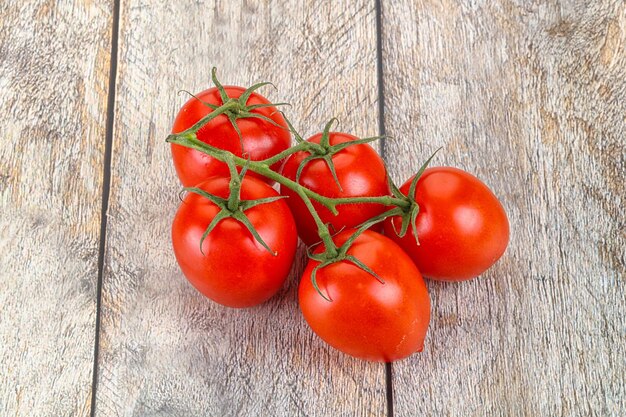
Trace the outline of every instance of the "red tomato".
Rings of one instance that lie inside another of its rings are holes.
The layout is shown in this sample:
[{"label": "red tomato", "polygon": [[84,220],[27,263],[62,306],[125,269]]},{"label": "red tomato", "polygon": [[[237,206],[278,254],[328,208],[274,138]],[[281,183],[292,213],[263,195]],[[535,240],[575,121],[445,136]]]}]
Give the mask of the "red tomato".
[{"label": "red tomato", "polygon": [[[247,307],[256,305],[268,299],[280,289],[289,273],[296,250],[297,238],[295,223],[286,203],[282,200],[255,206],[244,212],[267,245],[277,253],[275,257],[259,243],[242,223],[232,218],[222,219],[207,236],[202,245],[204,255],[200,250],[201,237],[220,209],[206,198],[190,192],[184,199],[174,219],[172,230],[173,249],[177,260],[185,276],[204,295],[221,304],[232,307]],[[248,200],[278,196],[277,192],[267,184],[257,179],[244,177],[241,190],[241,200]],[[229,177],[214,177],[197,186],[209,193],[226,199],[229,194]]]},{"label": "red tomato", "polygon": [[[251,160],[261,160],[275,155],[287,149],[290,145],[290,135],[286,122],[274,106],[254,109],[252,113],[257,113],[270,118],[281,127],[276,126],[269,122],[258,118],[239,118],[236,122],[242,134],[244,150]],[[230,176],[227,165],[211,157],[196,150],[172,143],[172,153],[175,167],[182,184],[187,187],[194,186],[200,182],[212,176],[219,175]],[[197,133],[198,139],[212,146],[229,151],[240,157],[243,153],[239,136],[225,114],[218,116],[200,129]],[[175,120],[172,133],[179,133],[189,128],[213,110],[195,98],[191,98],[181,108]],[[222,102],[218,89],[214,87],[200,93],[196,96],[202,101],[219,106]],[[225,86],[226,94],[232,98],[238,98],[245,91],[242,87]],[[247,102],[248,105],[263,104],[269,104],[268,100],[262,96],[253,92]],[[275,170],[280,169],[281,161],[271,167]],[[257,174],[250,172],[249,175],[265,179]]]},{"label": "red tomato", "polygon": [[[326,162],[319,158],[307,163],[301,173],[299,183],[323,196],[334,198],[372,196],[381,196],[389,194],[385,167],[383,161],[373,148],[367,144],[357,144],[338,151],[332,158],[342,191],[338,187]],[[332,232],[337,232],[344,228],[354,227],[373,217],[382,213],[387,207],[379,204],[349,204],[337,206],[339,214],[333,217],[332,212],[313,200],[313,205],[324,223],[330,223]],[[319,241],[316,225],[312,216],[302,200],[296,193],[285,186],[280,186],[281,194],[288,196],[287,201],[296,220],[299,235],[306,245],[310,245]],[[299,164],[311,154],[307,152],[298,152],[287,158],[281,174],[295,181]],[[350,134],[331,132],[329,144],[333,145],[359,139]],[[319,144],[322,134],[317,134],[307,140]]]},{"label": "red tomato", "polygon": [[[304,272],[299,288],[299,303],[305,319],[316,334],[333,347],[347,354],[367,360],[388,362],[400,359],[422,350],[430,318],[430,302],[427,289],[420,273],[409,257],[390,239],[378,233],[368,230],[358,237],[348,252],[374,271],[385,283],[381,283],[374,276],[345,260],[317,270],[317,281],[320,291],[332,300],[325,300],[316,290],[311,281],[311,274],[318,261],[310,260]],[[339,245],[343,244],[355,231],[349,230],[338,234],[333,240]],[[320,253],[323,248],[318,248],[315,252]]]},{"label": "red tomato", "polygon": [[[394,231],[392,221],[399,231],[402,223],[399,217],[387,218],[384,224],[385,234],[398,243],[411,257],[424,276],[435,279],[447,281],[458,281],[470,279],[481,274],[498,260],[506,249],[509,238],[509,223],[505,212],[500,202],[484,183],[472,175],[459,169],[450,167],[427,168],[418,181],[414,197],[420,209],[416,221],[419,242],[417,246],[411,227],[403,238],[398,237]],[[412,177],[399,189],[406,195],[409,191]]]}]

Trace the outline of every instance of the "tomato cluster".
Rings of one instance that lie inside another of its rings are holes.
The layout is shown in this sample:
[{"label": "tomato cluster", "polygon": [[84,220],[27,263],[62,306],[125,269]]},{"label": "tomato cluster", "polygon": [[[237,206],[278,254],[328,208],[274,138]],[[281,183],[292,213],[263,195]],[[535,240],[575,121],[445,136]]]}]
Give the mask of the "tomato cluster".
[{"label": "tomato cluster", "polygon": [[[322,132],[304,141],[274,104],[254,91],[264,83],[247,88],[221,86],[213,71],[214,87],[198,94],[182,106],[168,139],[179,178],[188,191],[173,220],[172,235],[174,254],[185,276],[202,294],[227,307],[250,307],[266,301],[281,289],[293,264],[298,237],[307,245],[309,260],[300,280],[298,296],[302,314],[314,332],[331,346],[361,359],[391,362],[408,356],[422,349],[430,318],[430,301],[423,277],[447,281],[461,281],[479,276],[503,255],[509,240],[509,222],[501,203],[485,184],[471,174],[453,167],[426,168],[426,164],[399,189],[389,180],[383,160],[368,143],[376,138],[360,139],[346,133],[330,131],[332,121]],[[289,148],[292,133],[298,144]],[[279,193],[271,185],[279,182]]]}]

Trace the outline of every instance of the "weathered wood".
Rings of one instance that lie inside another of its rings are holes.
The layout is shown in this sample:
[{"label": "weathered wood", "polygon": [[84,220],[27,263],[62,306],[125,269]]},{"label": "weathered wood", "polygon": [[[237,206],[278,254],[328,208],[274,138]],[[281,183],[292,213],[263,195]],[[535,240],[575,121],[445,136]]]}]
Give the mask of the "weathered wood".
[{"label": "weathered wood", "polygon": [[439,146],[445,147],[434,163],[459,166],[479,175],[503,201],[511,220],[512,238],[508,252],[492,270],[474,281],[458,284],[430,283],[433,317],[425,352],[393,366],[395,416],[435,415],[554,416],[618,416],[626,410],[626,319],[624,194],[626,115],[626,4],[622,1],[515,2],[505,1],[401,1],[383,4],[383,54],[386,129],[396,139],[385,146],[394,179],[406,179]]},{"label": "weathered wood", "polygon": [[170,245],[170,224],[176,210],[180,188],[172,166],[169,148],[164,142],[178,108],[188,97],[175,94],[181,87],[195,92],[210,86],[210,67],[217,66],[223,83],[248,85],[259,80],[272,80],[280,91],[264,90],[271,99],[291,101],[290,115],[304,135],[319,131],[331,116],[339,116],[342,128],[360,135],[376,135],[376,51],[374,2],[354,1],[319,3],[280,1],[164,2],[149,4],[139,1],[123,1],[121,11],[118,81],[110,207],[102,306],[102,325],[96,405],[97,416],[131,415],[296,416],[383,416],[386,408],[384,365],[355,361],[326,347],[309,329],[298,311],[296,292],[301,263],[296,267],[288,286],[268,304],[248,310],[233,310],[216,305],[202,296],[186,282],[175,262]]},{"label": "weathered wood", "polygon": [[0,376],[0,416],[86,416],[90,410],[96,311],[96,298],[105,125],[110,52],[111,2],[70,1],[59,4],[43,1],[2,1],[0,5],[0,116],[2,122],[2,139],[0,143],[0,204],[2,208],[0,223]]}]

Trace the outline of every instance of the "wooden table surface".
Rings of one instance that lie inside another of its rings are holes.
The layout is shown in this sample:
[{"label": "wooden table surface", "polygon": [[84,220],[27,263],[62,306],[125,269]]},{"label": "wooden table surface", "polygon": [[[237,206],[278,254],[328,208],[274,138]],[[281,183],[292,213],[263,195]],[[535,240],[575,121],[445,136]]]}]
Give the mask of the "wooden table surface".
[{"label": "wooden table surface", "polygon": [[[619,0],[354,0],[346,1],[227,0],[186,1],[110,0],[0,1],[0,199],[0,416],[543,416],[620,416],[626,411],[626,229],[624,211],[626,155],[626,2]],[[289,114],[302,133],[316,133],[332,115],[340,118],[341,129],[359,136],[390,135],[379,147],[395,180],[404,181],[439,145],[443,147],[434,164],[459,166],[480,176],[502,200],[512,223],[510,248],[496,266],[478,279],[460,284],[428,283],[432,301],[432,320],[424,352],[389,366],[355,360],[328,348],[309,330],[297,307],[296,289],[303,251],[287,285],[271,302],[249,310],[231,310],[214,304],[195,291],[181,275],[171,251],[169,231],[180,191],[165,140],[179,106],[188,98],[177,90],[207,89],[214,64],[224,83],[245,85],[271,79],[279,90],[263,90],[273,100],[292,102]]]}]

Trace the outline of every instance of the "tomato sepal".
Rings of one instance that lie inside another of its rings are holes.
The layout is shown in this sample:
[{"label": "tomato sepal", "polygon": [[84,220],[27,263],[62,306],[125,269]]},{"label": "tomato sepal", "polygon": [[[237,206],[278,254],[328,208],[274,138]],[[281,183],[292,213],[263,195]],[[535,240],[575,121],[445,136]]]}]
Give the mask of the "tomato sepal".
[{"label": "tomato sepal", "polygon": [[295,181],[299,183],[302,172],[306,165],[313,160],[320,159],[325,162],[330,172],[332,177],[340,192],[344,191],[339,181],[334,163],[332,158],[335,154],[348,147],[361,144],[365,144],[385,138],[387,136],[379,136],[364,138],[332,145],[330,145],[330,130],[332,126],[338,119],[332,118],[325,126],[322,133],[319,144],[312,142],[305,142],[302,138],[295,130],[289,121],[286,119],[289,127],[299,143],[307,143],[308,145],[305,150],[311,154],[303,159],[298,166],[295,177]]},{"label": "tomato sepal", "polygon": [[194,193],[206,198],[216,205],[220,210],[207,227],[202,236],[199,243],[200,247],[200,251],[204,256],[203,247],[203,242],[219,222],[227,218],[232,218],[236,220],[246,227],[258,243],[262,245],[266,250],[274,256],[277,256],[277,252],[271,249],[262,238],[251,222],[249,218],[245,215],[245,211],[253,207],[263,204],[268,204],[288,197],[285,196],[278,196],[263,198],[252,200],[241,200],[240,195],[242,182],[248,168],[247,165],[243,167],[240,173],[237,172],[235,163],[231,158],[227,162],[231,175],[229,199],[227,199],[211,194],[197,187],[188,187],[184,188],[185,191]]},{"label": "tomato sepal", "polygon": [[[440,147],[424,162],[414,177],[410,184],[409,191],[405,196],[388,176],[388,181],[393,195],[397,198],[405,200],[408,204],[406,208],[397,207],[402,212],[398,215],[401,219],[401,228],[399,232],[394,222],[392,222],[392,227],[396,235],[401,238],[405,236],[410,226],[417,245],[420,246],[416,223],[420,208],[419,204],[415,201],[415,191],[419,180],[430,163],[435,156],[443,147]],[[390,217],[388,214],[386,217]]]},{"label": "tomato sepal", "polygon": [[[168,138],[174,138],[179,134],[201,138],[203,142],[221,141],[221,147],[239,152],[244,158],[249,157],[254,160],[269,159],[266,155],[272,156],[288,148],[290,140],[289,129],[278,114],[277,106],[290,105],[284,102],[276,103],[269,102],[255,91],[266,85],[274,85],[267,82],[260,82],[245,89],[238,87],[223,86],[216,76],[217,69],[212,67],[212,79],[215,87],[196,95],[184,90],[178,91],[188,93],[192,98],[183,106],[176,119],[172,133]],[[213,175],[226,175],[225,167],[200,157],[195,153],[181,150],[174,146],[172,148],[176,170],[184,186],[192,186]],[[226,130],[218,126],[229,125]],[[223,116],[223,121],[216,120],[219,116]],[[273,169],[278,170],[281,166],[275,165]],[[172,145],[177,145],[176,141],[171,140]],[[252,134],[250,129],[257,129]],[[258,119],[255,123],[250,119]],[[285,132],[277,132],[277,128]],[[237,145],[241,151],[236,150]]]},{"label": "tomato sepal", "polygon": [[[386,281],[359,259],[352,255],[348,254],[348,251],[360,235],[374,225],[384,220],[388,217],[401,214],[400,208],[394,208],[374,217],[358,226],[353,234],[339,247],[335,247],[330,252],[327,247],[322,253],[315,253],[311,250],[315,245],[307,249],[307,257],[320,263],[312,269],[311,280],[313,286],[320,296],[329,302],[333,302],[331,298],[323,293],[319,287],[316,279],[317,271],[335,263],[345,261],[351,263],[372,276],[379,282],[384,285]],[[336,236],[344,230],[341,230],[333,235]]]}]

